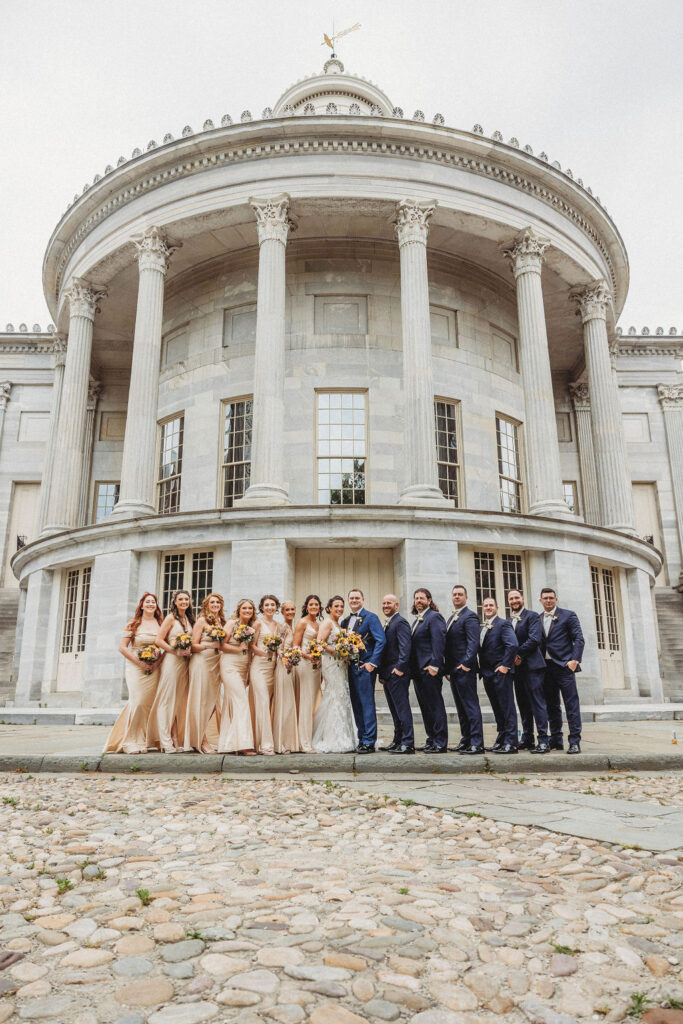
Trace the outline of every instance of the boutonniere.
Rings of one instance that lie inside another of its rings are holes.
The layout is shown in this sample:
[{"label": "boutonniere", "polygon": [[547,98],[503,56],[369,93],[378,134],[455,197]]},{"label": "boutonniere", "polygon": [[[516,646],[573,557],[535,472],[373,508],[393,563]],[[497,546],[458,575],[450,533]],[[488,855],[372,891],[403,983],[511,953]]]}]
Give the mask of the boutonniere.
[{"label": "boutonniere", "polygon": [[417,620],[420,624],[424,619],[424,612],[423,612],[419,614],[418,613]]},{"label": "boutonniere", "polygon": [[554,622],[558,621],[559,617],[558,615],[553,615],[551,621]]},{"label": "boutonniere", "polygon": [[360,626],[363,620],[363,616],[361,615],[360,614],[357,618],[356,622],[356,626]]}]

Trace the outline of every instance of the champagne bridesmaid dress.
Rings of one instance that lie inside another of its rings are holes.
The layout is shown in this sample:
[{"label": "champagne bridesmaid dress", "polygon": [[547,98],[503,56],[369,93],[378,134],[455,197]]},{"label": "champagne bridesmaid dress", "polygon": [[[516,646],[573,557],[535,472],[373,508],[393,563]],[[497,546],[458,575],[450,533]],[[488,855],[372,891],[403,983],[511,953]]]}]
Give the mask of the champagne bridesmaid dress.
[{"label": "champagne bridesmaid dress", "polygon": [[[285,754],[300,751],[298,728],[295,686],[298,668],[293,668],[288,672],[280,656],[278,656],[275,669],[272,714],[273,737],[275,751],[279,754]],[[283,649],[292,645],[293,631],[287,627],[283,637]]]},{"label": "champagne bridesmaid dress", "polygon": [[[274,689],[274,679],[277,660],[275,654],[271,654],[270,658],[253,653],[251,657],[251,661],[249,673],[249,698],[252,715],[255,747],[259,754],[274,754],[274,745],[271,715],[271,706]],[[259,638],[266,633],[262,623]]]},{"label": "champagne bridesmaid dress", "polygon": [[[189,683],[183,747],[200,751],[207,736],[207,726],[219,702],[219,694],[221,682],[220,673],[220,663],[221,653],[218,649],[209,648],[193,655],[190,660],[189,673]],[[208,629],[204,629],[200,642],[209,642]]]},{"label": "champagne bridesmaid dress", "polygon": [[[299,698],[298,703],[298,724],[300,748],[303,752],[311,753],[315,750],[312,745],[313,717],[321,692],[321,667],[314,667],[310,661],[302,658],[298,667]],[[307,652],[308,642],[316,640],[318,629],[307,623],[302,640],[302,649]]]},{"label": "champagne bridesmaid dress", "polygon": [[[113,726],[104,748],[103,753],[110,752],[132,754],[147,752],[147,725],[160,677],[159,661],[148,675],[141,661],[138,666],[126,659],[125,669],[125,677],[129,695],[129,699]],[[158,625],[155,620],[152,628],[142,623],[138,629],[131,647],[136,653],[146,646],[154,644],[158,630]],[[130,633],[123,633],[124,637],[130,637]]]},{"label": "champagne bridesmaid dress", "polygon": [[[218,751],[228,753],[255,749],[252,721],[247,687],[249,672],[250,653],[245,654],[239,653],[220,653],[220,675],[223,686],[223,698],[221,708],[221,727],[217,745]],[[230,637],[227,642],[233,642]]]},{"label": "champagne bridesmaid dress", "polygon": [[[149,717],[147,728],[147,748],[159,748],[165,752],[173,752],[176,748],[172,738],[172,730],[175,722],[178,747],[182,749],[185,726],[185,713],[189,680],[189,665],[191,658],[179,656],[166,652],[161,666],[159,683]],[[173,646],[174,638],[183,633],[191,633],[192,628],[187,621],[185,627],[175,618],[166,640],[169,646]]]}]

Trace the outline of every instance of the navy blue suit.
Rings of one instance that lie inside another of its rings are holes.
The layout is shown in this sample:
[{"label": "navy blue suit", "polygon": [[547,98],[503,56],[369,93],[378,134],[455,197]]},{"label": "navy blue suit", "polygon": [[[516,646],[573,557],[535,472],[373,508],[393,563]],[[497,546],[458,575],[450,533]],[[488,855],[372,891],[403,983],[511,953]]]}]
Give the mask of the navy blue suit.
[{"label": "navy blue suit", "polygon": [[[479,648],[479,635],[480,631],[478,615],[469,608],[464,607],[458,613],[454,612],[447,624],[445,654],[445,673],[449,676],[451,688],[459,720],[462,743],[468,746],[484,746],[481,711],[477,691],[477,655]],[[469,672],[456,667],[462,664]]]},{"label": "navy blue suit", "polygon": [[[374,746],[377,738],[377,724],[374,691],[377,670],[370,672],[360,666],[368,662],[376,666],[380,663],[385,645],[385,635],[378,616],[363,607],[357,614],[353,630],[361,636],[365,645],[365,651],[361,652],[359,663],[349,665],[349,685],[351,702],[358,733],[359,744]],[[347,628],[351,616],[346,616],[341,623],[342,628]]]},{"label": "navy blue suit", "polygon": [[[548,634],[543,627],[541,649],[546,662],[544,688],[548,713],[551,744],[562,744],[562,716],[560,695],[564,703],[569,733],[569,743],[580,743],[582,725],[575,673],[566,666],[568,661],[580,661],[584,650],[585,642],[578,618],[574,612],[555,606]],[[578,664],[576,671],[582,671]],[[545,619],[541,616],[542,625]]]},{"label": "navy blue suit", "polygon": [[[513,695],[514,660],[518,649],[517,639],[510,623],[496,615],[492,620],[492,626],[488,628],[480,645],[478,657],[479,671],[495,717],[498,731],[497,742],[506,745],[517,746],[517,718]],[[499,665],[509,669],[508,673],[496,672]]]},{"label": "navy blue suit", "polygon": [[409,622],[397,612],[391,618],[385,628],[385,645],[378,671],[379,678],[384,687],[388,705],[392,716],[394,730],[393,743],[414,746],[414,731],[412,714],[409,698],[410,675],[411,633]]},{"label": "navy blue suit", "polygon": [[548,717],[544,691],[545,661],[540,649],[542,640],[542,624],[540,616],[536,612],[523,608],[518,623],[512,622],[518,644],[517,657],[521,658],[521,664],[515,666],[514,686],[515,694],[522,722],[522,743],[534,744],[534,724],[535,722],[539,743],[548,743]]},{"label": "navy blue suit", "polygon": [[[442,614],[429,608],[422,615],[422,622],[415,618],[411,631],[412,646],[411,657],[411,673],[425,728],[427,744],[433,745],[439,749],[447,748],[448,736],[447,718],[442,694],[443,664],[445,645],[446,624]],[[437,672],[432,676],[427,670],[427,665],[436,668]]]}]

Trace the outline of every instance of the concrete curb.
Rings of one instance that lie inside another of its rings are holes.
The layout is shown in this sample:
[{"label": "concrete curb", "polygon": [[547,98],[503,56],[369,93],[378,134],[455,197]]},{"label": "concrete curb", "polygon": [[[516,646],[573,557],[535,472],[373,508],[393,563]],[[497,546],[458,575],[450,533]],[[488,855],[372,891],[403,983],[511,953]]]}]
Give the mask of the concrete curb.
[{"label": "concrete curb", "polygon": [[239,757],[232,755],[170,754],[152,753],[137,755],[0,755],[0,773],[63,773],[76,774],[94,772],[117,774],[224,775],[228,776],[260,774],[308,776],[312,774],[402,775],[505,774],[565,774],[577,772],[642,771],[674,771],[683,769],[683,754],[665,755],[635,753],[630,754],[583,754],[573,757],[560,753],[535,757],[522,754],[513,757],[487,756],[464,757],[456,754],[428,755],[419,753],[408,757],[397,757],[385,754],[333,754]]}]

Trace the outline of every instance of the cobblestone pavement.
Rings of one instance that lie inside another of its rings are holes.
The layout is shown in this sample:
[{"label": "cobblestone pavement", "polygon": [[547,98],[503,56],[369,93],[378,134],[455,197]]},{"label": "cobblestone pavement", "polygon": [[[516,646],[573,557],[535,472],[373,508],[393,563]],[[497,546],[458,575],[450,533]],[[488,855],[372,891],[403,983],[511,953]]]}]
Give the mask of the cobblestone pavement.
[{"label": "cobblestone pavement", "polygon": [[[683,774],[662,771],[655,776],[644,776],[639,773],[610,773],[598,776],[589,773],[576,776],[551,777],[535,776],[524,779],[530,785],[585,794],[623,799],[638,802],[650,802],[665,806],[674,806],[683,807]],[[519,777],[509,777],[504,780],[516,784],[520,783]]]},{"label": "cobblestone pavement", "polygon": [[[346,783],[225,777],[0,775],[0,1022],[32,1020],[77,1024],[198,1024],[204,1022],[343,1024],[396,1020],[424,1024],[491,1024],[501,1016],[511,1024],[569,1024],[586,1019],[620,1021],[638,1004],[683,1000],[683,860],[650,853],[359,792]],[[656,798],[662,779],[641,778],[635,791]],[[624,777],[599,782],[606,797],[623,791]],[[5,967],[8,952],[24,953],[23,959]],[[670,774],[665,784],[670,792],[681,781]]]}]

